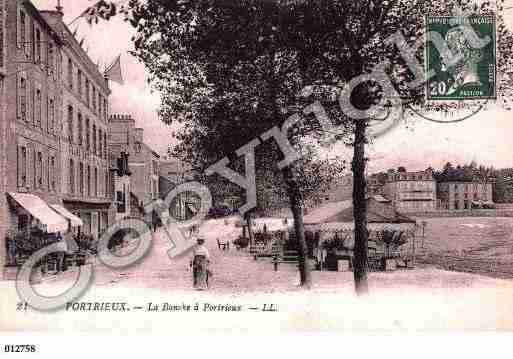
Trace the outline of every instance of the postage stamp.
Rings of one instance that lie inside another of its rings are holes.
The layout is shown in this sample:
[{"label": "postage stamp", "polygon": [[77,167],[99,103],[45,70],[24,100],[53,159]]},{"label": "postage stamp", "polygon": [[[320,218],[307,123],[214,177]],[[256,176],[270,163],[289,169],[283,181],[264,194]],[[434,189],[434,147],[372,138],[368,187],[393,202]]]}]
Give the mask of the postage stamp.
[{"label": "postage stamp", "polygon": [[[433,76],[428,77],[426,84],[427,100],[467,100],[496,98],[496,21],[494,16],[488,15],[475,15],[470,17],[448,16],[428,16],[426,18],[426,52],[425,63],[427,72],[432,72]],[[437,38],[445,41],[446,46],[437,46]],[[469,36],[470,32],[475,36]]]}]

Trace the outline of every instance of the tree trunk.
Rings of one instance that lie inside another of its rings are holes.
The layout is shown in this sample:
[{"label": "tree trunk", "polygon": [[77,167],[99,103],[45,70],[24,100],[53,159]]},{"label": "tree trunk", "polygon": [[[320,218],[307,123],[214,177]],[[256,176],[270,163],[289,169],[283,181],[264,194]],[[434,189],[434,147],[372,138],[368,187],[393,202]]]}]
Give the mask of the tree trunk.
[{"label": "tree trunk", "polygon": [[298,263],[300,278],[300,286],[305,288],[310,289],[312,284],[310,268],[307,264],[307,247],[304,228],[303,215],[304,211],[302,194],[298,184],[294,170],[294,165],[291,165],[286,168],[283,171],[284,178],[287,186],[287,190],[294,221],[294,228],[298,245]]},{"label": "tree trunk", "polygon": [[354,155],[352,164],[353,178],[353,201],[354,231],[355,240],[353,268],[355,284],[355,288],[357,295],[364,295],[368,293],[368,283],[367,279],[368,267],[368,242],[367,219],[366,190],[365,167],[366,167],[365,148],[365,138],[366,124],[364,120],[356,121],[354,151]]},{"label": "tree trunk", "polygon": [[254,244],[254,237],[252,227],[252,217],[250,212],[249,212],[245,214],[246,222],[247,222],[248,232],[249,243],[250,249]]}]

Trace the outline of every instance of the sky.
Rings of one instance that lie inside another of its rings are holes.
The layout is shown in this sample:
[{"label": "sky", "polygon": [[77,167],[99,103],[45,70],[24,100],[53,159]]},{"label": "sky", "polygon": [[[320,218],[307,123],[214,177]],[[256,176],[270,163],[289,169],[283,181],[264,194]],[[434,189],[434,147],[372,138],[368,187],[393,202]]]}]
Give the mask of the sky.
[{"label": "sky", "polygon": [[[408,126],[403,124],[373,142],[368,148],[370,172],[401,166],[405,166],[409,170],[421,170],[430,166],[439,168],[449,161],[455,164],[462,164],[474,160],[480,164],[491,165],[497,168],[513,167],[513,114],[491,104],[487,109],[464,121],[450,124],[446,123],[441,124],[418,118],[411,119]],[[110,63],[120,53],[125,84],[121,86],[112,82],[111,108],[113,113],[128,113],[134,115],[137,126],[144,128],[145,142],[159,153],[164,154],[172,139],[172,129],[158,120],[157,113],[159,102],[159,94],[151,91],[144,65],[140,63],[128,53],[133,47],[131,40],[133,29],[119,18],[90,27],[83,19],[78,21],[71,27],[72,31],[78,26],[78,39],[85,37],[84,45],[93,61],[103,64]],[[94,2],[87,0],[62,0],[65,22],[69,22]],[[38,9],[53,9],[58,0],[32,0]],[[350,150],[340,145],[336,145],[331,149],[330,154],[340,154],[350,159]],[[507,25],[513,29],[513,9]]]}]

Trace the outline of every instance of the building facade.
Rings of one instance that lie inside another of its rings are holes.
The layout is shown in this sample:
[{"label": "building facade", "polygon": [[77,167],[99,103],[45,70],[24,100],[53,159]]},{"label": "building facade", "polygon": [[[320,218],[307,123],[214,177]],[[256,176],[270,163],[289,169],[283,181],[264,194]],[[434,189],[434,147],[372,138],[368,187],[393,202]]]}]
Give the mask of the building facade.
[{"label": "building facade", "polygon": [[20,233],[27,230],[34,218],[8,194],[16,193],[31,194],[49,204],[61,204],[61,182],[59,174],[61,170],[60,138],[62,117],[58,110],[62,105],[61,63],[62,39],[59,35],[45,20],[41,14],[29,1],[3,0],[0,4],[0,107],[0,157],[0,242],[0,269],[6,264],[5,238],[8,230]]},{"label": "building facade", "polygon": [[113,219],[112,194],[109,190],[109,167],[107,143],[108,115],[109,111],[108,102],[111,91],[108,86],[108,81],[82,48],[62,19],[62,8],[56,11],[42,11],[41,14],[55,31],[61,35],[63,39],[61,50],[59,71],[61,82],[61,94],[57,111],[61,119],[60,143],[60,165],[62,177],[61,188],[62,198],[65,208],[82,219],[84,224],[81,230],[97,239]]},{"label": "building facade", "polygon": [[159,164],[160,156],[144,142],[144,130],[135,126],[135,121],[130,115],[122,114],[113,114],[109,119],[108,143],[112,167],[118,169],[112,172],[116,202],[118,206],[118,219],[127,216],[142,216],[144,212],[144,206],[159,198]]},{"label": "building facade", "polygon": [[436,210],[437,206],[437,186],[431,169],[417,172],[397,171],[389,170],[387,181],[383,189],[383,194],[392,201],[396,210],[401,213],[428,212]]},{"label": "building facade", "polygon": [[439,201],[439,209],[458,210],[471,209],[476,205],[492,203],[493,182],[481,182],[475,181],[473,182],[444,182],[438,183],[437,190],[437,194]]},{"label": "building facade", "polygon": [[[195,174],[190,165],[171,157],[165,157],[161,159],[159,166],[160,168],[159,184],[160,198],[165,199],[168,194],[176,187],[183,183],[194,180]],[[170,210],[170,216],[180,221],[192,218],[197,212],[201,206],[200,199],[195,193],[185,191],[181,193],[172,200],[169,210]]]}]

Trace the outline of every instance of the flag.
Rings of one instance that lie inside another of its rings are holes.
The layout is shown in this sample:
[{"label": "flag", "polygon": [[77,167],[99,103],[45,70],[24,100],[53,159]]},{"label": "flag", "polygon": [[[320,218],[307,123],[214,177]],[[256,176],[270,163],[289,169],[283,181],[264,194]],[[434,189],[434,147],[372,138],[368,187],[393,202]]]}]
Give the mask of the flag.
[{"label": "flag", "polygon": [[112,81],[116,82],[123,86],[124,82],[122,74],[120,56],[122,55],[118,55],[118,56],[112,64],[106,69],[105,73],[105,77]]},{"label": "flag", "polygon": [[91,6],[87,8],[79,15],[68,24],[68,27],[74,23],[81,18],[85,18],[89,24],[98,23],[100,19],[108,20],[114,16],[118,13],[117,8],[117,3],[110,1],[100,0]]}]

